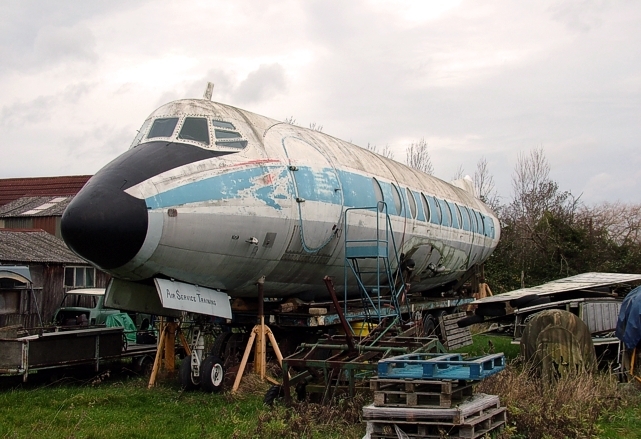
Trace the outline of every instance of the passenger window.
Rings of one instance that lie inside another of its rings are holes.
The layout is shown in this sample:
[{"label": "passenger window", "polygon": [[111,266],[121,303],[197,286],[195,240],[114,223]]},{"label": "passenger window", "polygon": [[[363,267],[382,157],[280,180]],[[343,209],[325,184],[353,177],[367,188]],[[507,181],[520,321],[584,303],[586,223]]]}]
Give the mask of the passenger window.
[{"label": "passenger window", "polygon": [[[376,178],[372,178],[372,181],[375,195],[377,202],[384,202],[384,197],[382,189],[379,182],[378,182]],[[378,205],[378,210],[383,213],[384,208],[383,204],[382,203]]]},{"label": "passenger window", "polygon": [[494,233],[494,223],[491,217],[484,217],[484,218],[486,226],[485,228],[486,234],[487,237],[494,238],[495,234]]},{"label": "passenger window", "polygon": [[478,233],[479,231],[478,221],[476,216],[476,212],[472,209],[469,209],[471,221],[471,231],[475,233]]},{"label": "passenger window", "polygon": [[147,137],[148,138],[167,137],[171,137],[178,122],[178,118],[161,118],[155,120],[149,133]]},{"label": "passenger window", "polygon": [[434,224],[441,225],[442,221],[442,213],[440,203],[438,203],[437,199],[433,197],[428,197],[428,200],[430,204],[430,208],[432,212],[431,221]]},{"label": "passenger window", "polygon": [[212,120],[212,123],[214,127],[217,127],[231,129],[235,129],[235,127],[232,123],[223,121],[216,120]]},{"label": "passenger window", "polygon": [[187,117],[185,120],[178,136],[181,139],[197,141],[208,145],[210,144],[208,127],[206,118],[194,117]]},{"label": "passenger window", "polygon": [[430,207],[426,198],[424,194],[422,193],[421,192],[421,196],[423,207],[426,222],[430,222],[431,218],[431,216]]},{"label": "passenger window", "polygon": [[243,149],[246,147],[248,142],[245,140],[241,140],[243,141],[229,141],[227,142],[223,141],[219,141],[215,142],[216,146],[229,147],[227,148]]},{"label": "passenger window", "polygon": [[441,220],[441,225],[448,227],[452,226],[451,225],[452,217],[451,218],[451,213],[447,204],[445,201],[437,198],[435,198],[439,205],[441,210],[442,215]]},{"label": "passenger window", "polygon": [[402,210],[403,206],[400,194],[396,185],[392,184],[392,193],[394,204],[396,211],[397,215],[402,215]]},{"label": "passenger window", "polygon": [[448,201],[446,201],[446,203],[449,209],[451,217],[451,223],[453,228],[460,228],[459,214],[460,214],[457,210],[455,203],[452,203]]},{"label": "passenger window", "polygon": [[417,210],[417,206],[416,201],[412,192],[409,188],[406,188],[406,194],[408,199],[409,207],[411,215],[412,218],[416,218]]},{"label": "passenger window", "polygon": [[485,227],[483,219],[483,215],[480,212],[476,211],[475,212],[475,216],[477,217],[478,229],[478,233],[481,234],[485,235]]},{"label": "passenger window", "polygon": [[465,206],[460,206],[460,210],[462,217],[462,228],[467,231],[471,231],[470,216],[468,208]]},{"label": "passenger window", "polygon": [[216,129],[215,132],[215,136],[218,140],[219,139],[240,138],[241,137],[240,133],[231,131],[220,130]]}]

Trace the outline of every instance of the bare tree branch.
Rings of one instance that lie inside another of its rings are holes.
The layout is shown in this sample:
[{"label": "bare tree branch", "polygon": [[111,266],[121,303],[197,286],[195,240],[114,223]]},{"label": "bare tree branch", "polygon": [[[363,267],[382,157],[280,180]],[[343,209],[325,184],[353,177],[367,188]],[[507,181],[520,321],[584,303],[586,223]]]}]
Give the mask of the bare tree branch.
[{"label": "bare tree branch", "polygon": [[421,138],[418,142],[412,142],[406,150],[406,162],[408,166],[430,175],[433,175],[434,171],[430,156],[427,147],[428,146],[425,138]]}]

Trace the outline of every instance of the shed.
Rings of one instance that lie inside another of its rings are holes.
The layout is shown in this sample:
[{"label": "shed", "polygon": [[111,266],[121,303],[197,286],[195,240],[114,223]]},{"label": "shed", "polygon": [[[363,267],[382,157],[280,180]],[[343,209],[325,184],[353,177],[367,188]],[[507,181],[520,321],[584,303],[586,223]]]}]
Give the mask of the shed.
[{"label": "shed", "polygon": [[0,229],[0,326],[19,325],[26,327],[40,326],[40,317],[44,324],[51,322],[54,312],[61,302],[65,292],[73,288],[105,287],[109,279],[108,275],[96,269],[70,251],[62,240],[40,229]]},{"label": "shed", "polygon": [[52,196],[74,196],[84,186],[91,176],[89,175],[80,175],[76,176],[39,177],[25,178],[14,178],[0,179],[0,206],[23,197]]},{"label": "shed", "polygon": [[40,196],[38,197],[22,197],[12,201],[0,207],[0,228],[17,229],[41,229],[61,239],[60,227],[62,214],[74,196]]}]

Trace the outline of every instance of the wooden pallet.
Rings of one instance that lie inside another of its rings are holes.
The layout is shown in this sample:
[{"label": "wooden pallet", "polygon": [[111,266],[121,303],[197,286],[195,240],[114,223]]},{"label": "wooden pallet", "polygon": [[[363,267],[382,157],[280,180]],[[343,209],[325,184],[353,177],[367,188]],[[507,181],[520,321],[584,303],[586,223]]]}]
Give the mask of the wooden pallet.
[{"label": "wooden pallet", "polygon": [[478,380],[483,379],[504,369],[506,364],[504,353],[488,355],[482,357],[463,360],[462,354],[447,354],[435,357],[419,353],[415,353],[382,359],[378,363],[378,376],[385,378],[441,379],[448,380]]},{"label": "wooden pallet", "polygon": [[368,421],[368,430],[372,439],[398,439],[397,429],[410,438],[430,438],[439,439],[444,437],[473,439],[482,437],[488,433],[502,428],[506,422],[506,411],[505,407],[499,407],[488,411],[483,415],[469,423],[460,425],[442,425],[430,423],[406,421],[390,421],[380,420]]},{"label": "wooden pallet", "polygon": [[370,382],[370,387],[374,392],[374,406],[401,407],[433,407],[450,408],[453,404],[462,402],[472,396],[472,383],[464,381],[447,381],[400,379],[386,379],[372,378]]},{"label": "wooden pallet", "polygon": [[462,318],[466,317],[466,313],[462,312],[461,313],[457,313],[446,315],[439,317],[439,323],[443,340],[443,344],[447,350],[452,350],[461,347],[470,345],[473,343],[469,327],[461,328],[458,327],[457,322]]},{"label": "wooden pallet", "polygon": [[468,400],[455,407],[449,408],[420,408],[398,407],[378,407],[373,404],[363,407],[363,419],[369,421],[392,422],[407,422],[445,426],[468,425],[474,424],[478,420],[484,419],[487,414],[500,407],[499,397],[495,395],[475,394]]}]

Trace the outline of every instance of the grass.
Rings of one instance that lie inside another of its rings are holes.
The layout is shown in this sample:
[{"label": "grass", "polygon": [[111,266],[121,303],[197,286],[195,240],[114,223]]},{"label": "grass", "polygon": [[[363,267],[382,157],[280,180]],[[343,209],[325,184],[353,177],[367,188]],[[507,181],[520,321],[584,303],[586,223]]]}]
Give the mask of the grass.
[{"label": "grass", "polygon": [[[87,384],[59,385],[50,387],[20,388],[0,392],[0,438],[131,438],[274,438],[288,437],[289,433],[296,432],[294,437],[323,438],[363,437],[364,427],[353,420],[348,424],[336,415],[345,408],[336,407],[334,413],[312,422],[317,409],[309,405],[293,410],[286,410],[282,407],[271,408],[264,405],[262,399],[267,387],[264,383],[253,383],[253,389],[241,388],[242,396],[232,396],[228,394],[208,394],[200,392],[182,392],[173,381],[167,381],[151,390],[147,390],[145,378],[108,380],[96,385]],[[301,424],[307,424],[306,430],[301,430]]]},{"label": "grass", "polygon": [[[268,387],[252,375],[245,377],[238,396],[181,391],[174,380],[165,380],[152,390],[148,390],[146,379],[120,375],[104,376],[99,379],[91,378],[84,381],[60,382],[50,385],[19,384],[11,388],[0,390],[0,438],[148,438],[233,438],[237,439],[266,438],[362,438],[365,432],[365,425],[359,421],[362,407],[370,402],[364,398],[336,401],[330,407],[301,402],[290,409],[279,405],[272,407],[263,406],[262,399]],[[633,384],[622,386],[611,376],[601,374],[576,376],[551,386],[545,385],[520,365],[518,345],[512,345],[509,337],[479,334],[473,337],[474,344],[458,350],[473,356],[502,351],[510,361],[506,370],[480,383],[475,391],[500,395],[502,404],[508,407],[508,427],[498,437],[505,439],[544,438],[548,439],[572,437],[625,438],[641,437],[641,414],[639,388]]]}]

